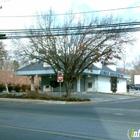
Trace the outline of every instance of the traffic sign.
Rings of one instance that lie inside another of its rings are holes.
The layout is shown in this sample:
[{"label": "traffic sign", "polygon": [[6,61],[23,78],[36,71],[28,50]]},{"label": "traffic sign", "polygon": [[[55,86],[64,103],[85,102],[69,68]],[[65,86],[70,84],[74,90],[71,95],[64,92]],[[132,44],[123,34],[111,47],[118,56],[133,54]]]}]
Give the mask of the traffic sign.
[{"label": "traffic sign", "polygon": [[57,82],[63,82],[63,74],[61,73],[59,73],[57,77]]}]

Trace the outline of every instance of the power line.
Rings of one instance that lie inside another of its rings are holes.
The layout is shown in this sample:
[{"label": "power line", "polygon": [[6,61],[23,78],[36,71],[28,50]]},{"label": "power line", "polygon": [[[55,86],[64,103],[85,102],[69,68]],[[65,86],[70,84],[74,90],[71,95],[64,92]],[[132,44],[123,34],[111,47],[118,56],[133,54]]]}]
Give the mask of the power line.
[{"label": "power line", "polygon": [[16,33],[21,32],[26,32],[33,31],[35,32],[47,30],[55,31],[66,30],[77,30],[86,29],[101,28],[109,28],[120,27],[135,26],[139,26],[140,24],[140,22],[124,22],[122,23],[106,24],[93,25],[87,26],[89,25],[85,26],[73,26],[75,27],[71,26],[73,27],[69,26],[65,27],[50,28],[34,29],[0,29],[0,32],[6,32],[4,33],[8,32],[10,33],[14,32],[18,32]]},{"label": "power line", "polygon": [[[39,37],[53,36],[57,36],[72,35],[81,35],[84,33],[82,32],[76,31],[74,32],[65,33],[63,32],[59,32],[59,35],[58,33],[54,33],[42,34],[38,35],[40,36],[34,35],[16,35],[7,37],[7,39],[12,39],[16,38],[17,39],[24,38]],[[136,28],[132,28],[120,29],[114,29],[100,30],[94,30],[87,33],[88,34],[94,34],[107,33],[105,34],[110,33],[115,33],[130,32],[135,32],[140,31],[140,27],[134,27]]]},{"label": "power line", "polygon": [[[58,29],[60,30],[51,30],[47,32],[45,32],[42,30],[37,30],[32,32],[32,34],[31,34],[27,32],[12,33],[6,34],[6,38],[7,37],[6,39],[22,38],[39,37],[52,36],[57,36],[72,35],[81,35],[87,30],[80,29],[82,30],[78,30],[78,28],[74,28],[76,29],[66,31],[62,28]],[[111,33],[115,33],[130,32],[135,32],[140,31],[140,27],[128,27],[124,28],[106,28],[108,29],[104,28],[96,28],[92,30],[92,29],[85,33],[88,34],[97,34],[104,33],[106,34]],[[0,34],[4,34],[4,32],[0,32]],[[89,28],[90,30],[90,27]]]},{"label": "power line", "polygon": [[[74,15],[79,14],[88,14],[98,12],[102,12],[115,11],[124,10],[131,9],[140,8],[140,6],[135,6],[133,7],[127,7],[121,8],[111,9],[99,10],[93,11],[81,12],[71,13],[57,14],[51,15],[54,16],[62,16],[74,14]],[[32,17],[38,17],[43,15],[22,15],[18,16],[14,15],[15,16],[0,16],[0,18],[17,18],[15,17],[20,18],[27,17],[25,18]]]},{"label": "power line", "polygon": [[[102,12],[113,11],[124,10],[129,9],[140,8],[140,6],[135,6],[133,7],[129,7],[119,8],[113,9],[99,10],[93,11],[81,12],[73,13],[74,14],[84,14],[98,12]],[[60,15],[68,15],[72,13],[66,13],[67,14],[57,14]]]},{"label": "power line", "polygon": [[106,33],[104,34],[110,33],[114,33],[131,32],[135,32],[140,31],[140,22],[125,22],[127,23],[123,23],[105,24],[94,25],[86,26],[81,26],[63,27],[51,28],[33,29],[0,29],[0,34],[3,35],[3,34],[7,36],[6,37],[5,39],[22,38],[37,37],[52,36],[56,36],[73,35],[81,35],[86,32],[86,34],[93,34]]}]

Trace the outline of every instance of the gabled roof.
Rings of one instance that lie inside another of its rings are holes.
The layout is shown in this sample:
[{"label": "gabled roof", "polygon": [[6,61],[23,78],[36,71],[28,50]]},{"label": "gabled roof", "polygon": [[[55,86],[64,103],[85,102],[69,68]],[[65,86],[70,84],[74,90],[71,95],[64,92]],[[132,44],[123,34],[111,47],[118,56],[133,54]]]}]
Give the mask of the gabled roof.
[{"label": "gabled roof", "polygon": [[53,69],[50,67],[43,67],[43,63],[45,62],[39,61],[38,62],[32,63],[31,64],[17,70],[18,71],[29,71],[38,70],[42,70]]},{"label": "gabled roof", "polygon": [[[118,69],[115,70],[117,71],[114,71],[106,66],[107,65],[102,65],[102,68],[99,68],[93,64],[93,70],[102,70],[110,72],[119,73],[124,74],[128,74]],[[112,64],[114,64],[113,62]]]},{"label": "gabled roof", "polygon": [[[15,72],[16,75],[34,75],[38,74],[40,75],[49,74],[53,74],[54,72],[52,68],[50,67],[45,67],[43,66],[44,62],[39,61],[34,63],[33,63],[29,65],[19,69],[16,71]],[[104,65],[102,65],[102,68],[100,68],[96,66],[93,64],[93,72],[94,70],[93,75],[96,70],[96,72],[99,71],[97,72],[102,71],[106,71],[108,72],[122,74],[127,75],[129,75],[124,72],[118,69],[115,70],[117,71],[114,71],[108,67]],[[86,70],[85,74],[87,72]]]},{"label": "gabled roof", "polygon": [[[32,63],[24,67],[17,70],[18,71],[27,71],[40,70],[46,70],[51,69],[49,70],[53,69],[50,67],[43,67],[43,63],[45,62],[39,61],[38,62]],[[100,70],[111,71],[112,73],[112,70],[105,66],[102,66],[102,70],[101,68],[99,68],[93,64],[93,70]]]}]

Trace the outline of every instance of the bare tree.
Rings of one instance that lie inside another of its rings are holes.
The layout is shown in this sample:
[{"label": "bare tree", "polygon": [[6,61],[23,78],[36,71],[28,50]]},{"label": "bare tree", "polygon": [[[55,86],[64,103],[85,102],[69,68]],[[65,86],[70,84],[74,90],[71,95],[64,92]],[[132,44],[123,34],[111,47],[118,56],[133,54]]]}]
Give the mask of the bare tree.
[{"label": "bare tree", "polygon": [[[140,56],[137,57],[133,60],[128,63],[124,63],[126,64],[125,72],[129,74],[131,77],[130,81],[131,80],[134,84],[134,75],[140,75]],[[124,71],[124,68],[119,68],[119,69]],[[125,58],[125,60],[126,60],[126,59]]]},{"label": "bare tree", "polygon": [[14,60],[13,63],[12,69],[14,70],[18,70],[20,66],[18,61]]},{"label": "bare tree", "polygon": [[2,42],[0,42],[0,68],[1,70],[4,62],[5,57],[7,57],[7,55],[8,55],[6,50],[5,49],[5,44]]},{"label": "bare tree", "polygon": [[13,60],[7,59],[7,58],[3,60],[3,62],[2,69],[5,70],[12,70],[13,62]]},{"label": "bare tree", "polygon": [[140,56],[139,56],[133,60],[131,64],[133,65],[133,67],[135,74],[140,74]]},{"label": "bare tree", "polygon": [[72,15],[67,18],[63,18],[66,20],[59,22],[55,20],[56,16],[54,16],[51,11],[49,14],[41,16],[41,21],[39,18],[37,23],[38,31],[35,27],[30,29],[30,32],[27,33],[28,40],[25,42],[17,40],[17,44],[18,48],[16,51],[20,56],[20,57],[29,58],[29,59],[42,61],[48,63],[52,68],[56,74],[60,71],[64,74],[64,84],[66,88],[66,97],[70,97],[71,93],[71,89],[72,83],[81,77],[85,69],[89,69],[92,70],[92,64],[95,62],[101,61],[104,63],[108,63],[108,61],[114,58],[121,59],[121,55],[123,51],[123,45],[128,43],[132,43],[134,40],[131,35],[127,32],[123,31],[124,27],[119,25],[122,21],[118,18],[115,18],[111,16],[100,19],[98,18],[86,18],[83,16],[79,20]]},{"label": "bare tree", "polygon": [[129,64],[131,68],[132,69],[127,69],[126,72],[131,75],[131,79],[133,83],[134,81],[134,75],[140,75],[140,56],[136,57],[133,61],[132,60]]}]

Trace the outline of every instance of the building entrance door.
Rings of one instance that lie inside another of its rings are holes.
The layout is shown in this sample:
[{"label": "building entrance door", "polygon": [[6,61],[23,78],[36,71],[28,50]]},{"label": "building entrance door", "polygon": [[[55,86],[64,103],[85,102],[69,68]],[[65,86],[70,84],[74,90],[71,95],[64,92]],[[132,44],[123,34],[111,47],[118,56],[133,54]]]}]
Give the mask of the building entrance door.
[{"label": "building entrance door", "polygon": [[117,90],[117,77],[111,77],[111,90],[112,92],[116,92]]}]

